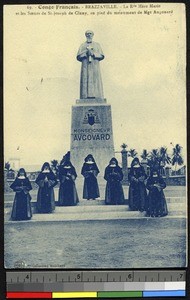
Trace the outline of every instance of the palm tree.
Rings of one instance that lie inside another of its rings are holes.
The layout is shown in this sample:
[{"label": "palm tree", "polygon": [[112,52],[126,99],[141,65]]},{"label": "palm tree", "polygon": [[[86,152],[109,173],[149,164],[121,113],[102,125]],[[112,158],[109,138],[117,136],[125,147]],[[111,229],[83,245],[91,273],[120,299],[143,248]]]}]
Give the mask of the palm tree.
[{"label": "palm tree", "polygon": [[171,163],[171,159],[168,154],[167,152],[167,148],[163,146],[158,149],[152,149],[152,150],[149,155],[148,162],[150,168],[156,167],[160,169],[160,170],[164,170],[163,169],[167,163]]},{"label": "palm tree", "polygon": [[162,146],[159,151],[160,159],[160,165],[161,163],[164,167],[166,164],[170,164],[171,163],[171,159],[168,154],[167,152],[167,148],[163,146]]},{"label": "palm tree", "polygon": [[151,169],[156,166],[157,168],[159,165],[159,150],[157,149],[151,149],[153,150],[149,153],[148,154],[147,158],[148,160],[148,164],[150,168]]},{"label": "palm tree", "polygon": [[182,147],[178,144],[177,143],[173,149],[172,158],[172,160],[171,160],[173,167],[175,164],[175,174],[176,176],[176,171],[177,165],[183,165],[184,161],[181,154]]},{"label": "palm tree", "polygon": [[159,155],[159,150],[157,149],[152,149],[151,153],[150,151],[150,156],[153,160],[158,161]]},{"label": "palm tree", "polygon": [[147,150],[145,149],[143,149],[143,151],[141,155],[139,156],[142,158],[141,163],[145,170],[145,171],[147,175],[148,167],[147,169],[148,163],[148,158],[149,154]]},{"label": "palm tree", "polygon": [[58,172],[58,168],[59,164],[57,159],[56,161],[55,159],[51,161],[51,166],[53,170],[54,170],[57,175]]},{"label": "palm tree", "polygon": [[171,163],[171,159],[168,154],[167,152],[167,148],[163,146],[159,149],[159,166],[162,171],[162,174],[165,174],[165,172],[164,172],[166,164],[170,164]]},{"label": "palm tree", "polygon": [[138,154],[135,149],[131,149],[128,151],[128,155],[133,158],[135,158],[137,155]]},{"label": "palm tree", "polygon": [[143,160],[147,160],[149,155],[148,151],[145,149],[143,149],[143,151],[141,155],[140,155]]},{"label": "palm tree", "polygon": [[126,150],[127,146],[127,144],[123,143],[121,146],[122,150]]}]

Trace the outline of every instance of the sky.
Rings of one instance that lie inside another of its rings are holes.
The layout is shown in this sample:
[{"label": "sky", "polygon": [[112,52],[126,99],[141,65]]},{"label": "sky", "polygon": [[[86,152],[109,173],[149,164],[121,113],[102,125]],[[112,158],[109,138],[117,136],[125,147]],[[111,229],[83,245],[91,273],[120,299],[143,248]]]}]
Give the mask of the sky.
[{"label": "sky", "polygon": [[[95,15],[91,15],[89,10],[79,10],[88,12],[88,15],[48,15],[48,9],[46,15],[27,15],[27,7],[12,5],[4,7],[4,152],[6,161],[13,157],[20,157],[22,165],[42,164],[43,162],[61,158],[70,148],[71,114],[71,108],[79,97],[80,72],[81,64],[75,59],[79,47],[85,40],[84,32],[88,29],[94,30],[94,41],[100,43],[106,58],[100,62],[104,93],[107,103],[111,104],[115,152],[121,150],[120,145],[125,142],[129,149],[134,147],[140,155],[143,149],[149,150],[163,146],[167,147],[170,154],[172,147],[170,143],[179,143],[183,148],[183,155],[186,156],[186,97],[185,82],[186,54],[185,9],[183,4],[163,3],[160,11],[174,11],[171,13],[146,15],[141,8],[142,14],[107,15],[107,9],[104,15],[96,15],[98,10],[92,9]],[[42,9],[34,4],[32,11],[41,13]],[[22,10],[26,15],[19,15]],[[53,9],[52,14],[57,10]]]}]

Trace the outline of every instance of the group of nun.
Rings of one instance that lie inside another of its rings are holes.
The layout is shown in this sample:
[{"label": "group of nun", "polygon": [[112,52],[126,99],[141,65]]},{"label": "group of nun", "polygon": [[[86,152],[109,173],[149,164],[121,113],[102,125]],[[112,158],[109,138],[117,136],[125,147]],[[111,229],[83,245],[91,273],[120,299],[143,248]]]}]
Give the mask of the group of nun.
[{"label": "group of nun", "polygon": [[[146,175],[145,171],[138,158],[134,158],[132,162],[129,174],[129,194],[128,198],[129,204],[129,209],[133,211],[145,212],[147,217],[162,217],[168,214],[167,206],[164,191],[166,184],[160,174],[159,169],[153,168],[149,177]],[[15,193],[11,217],[12,220],[28,220],[32,218],[31,199],[30,192],[32,188],[31,184],[26,174],[25,170],[22,167],[19,171],[15,180],[10,186]],[[58,183],[57,177],[52,170],[49,163],[45,162],[42,167],[40,172],[35,181],[38,186],[37,201],[37,213],[52,213],[55,209],[55,201],[54,188]],[[57,206],[74,206],[79,203],[79,199],[75,183],[77,176],[76,171],[70,160],[70,156],[65,156],[65,158],[60,165],[59,168],[58,176],[60,184],[59,183],[58,201]],[[122,168],[119,166],[116,158],[112,158],[105,169],[104,178],[106,180],[105,199],[105,205],[120,205],[125,203],[124,193],[122,185],[123,175]],[[97,178],[99,171],[98,167],[93,156],[89,154],[84,161],[81,172],[84,178],[83,195],[83,199],[90,200],[94,200],[100,197],[99,188]]]}]

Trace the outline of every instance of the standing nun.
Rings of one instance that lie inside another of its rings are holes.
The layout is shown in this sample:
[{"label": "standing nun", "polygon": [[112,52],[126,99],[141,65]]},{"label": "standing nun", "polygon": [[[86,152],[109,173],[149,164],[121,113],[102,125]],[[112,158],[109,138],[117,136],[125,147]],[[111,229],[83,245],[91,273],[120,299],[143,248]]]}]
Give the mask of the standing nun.
[{"label": "standing nun", "polygon": [[60,182],[59,195],[58,205],[61,206],[73,206],[78,204],[79,200],[75,184],[75,180],[77,176],[76,171],[69,159],[65,160],[60,166],[59,171],[59,178]]},{"label": "standing nun", "polygon": [[104,178],[107,182],[106,186],[105,199],[105,204],[112,204],[110,205],[123,204],[124,202],[124,196],[123,189],[121,183],[121,182],[123,178],[123,173],[121,168],[119,167],[118,162],[116,158],[112,158],[110,161],[108,166],[106,167],[105,172]]},{"label": "standing nun", "polygon": [[140,163],[138,158],[134,158],[131,164],[131,168],[129,174],[129,183],[130,181],[129,190],[129,206],[130,210],[137,211],[141,211],[141,212],[145,211],[147,203],[147,193],[145,183],[147,176],[143,167]]},{"label": "standing nun", "polygon": [[49,213],[53,212],[54,209],[55,211],[55,206],[54,187],[57,183],[57,180],[55,175],[51,169],[49,163],[45,162],[42,167],[41,171],[36,180],[37,185],[39,186],[37,198],[37,211],[40,213]]},{"label": "standing nun", "polygon": [[33,189],[32,188],[31,184],[28,178],[27,178],[25,170],[22,167],[19,171],[15,180],[10,186],[13,191],[16,192],[13,205],[11,217],[12,220],[27,220],[31,219],[32,215],[31,204],[31,197],[29,193],[29,191]]},{"label": "standing nun", "polygon": [[164,189],[166,188],[166,184],[162,177],[159,173],[158,169],[153,169],[151,172],[150,176],[147,181],[147,185],[146,186],[149,191],[148,196],[148,203],[146,213],[147,211],[147,216],[156,217],[162,217],[168,215],[167,203],[166,202],[165,196],[163,190]]},{"label": "standing nun", "polygon": [[99,170],[92,155],[90,153],[85,159],[85,161],[82,168],[81,173],[84,177],[83,197],[85,199],[90,200],[94,200],[99,197],[100,197],[99,189],[97,180],[97,176],[99,172]]}]

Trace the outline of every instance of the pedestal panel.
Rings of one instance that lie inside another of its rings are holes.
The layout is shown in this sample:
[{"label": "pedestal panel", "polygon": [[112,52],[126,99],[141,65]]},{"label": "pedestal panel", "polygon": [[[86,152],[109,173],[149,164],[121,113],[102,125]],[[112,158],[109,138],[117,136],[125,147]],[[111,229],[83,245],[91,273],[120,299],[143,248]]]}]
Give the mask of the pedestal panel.
[{"label": "pedestal panel", "polygon": [[113,137],[112,124],[111,105],[103,103],[90,103],[82,103],[72,106],[72,114],[71,137],[71,160],[76,169],[78,176],[81,172],[81,169],[85,158],[88,154],[92,154],[94,157],[100,171],[100,176],[103,177],[105,168],[110,160],[114,155],[114,148]]}]

